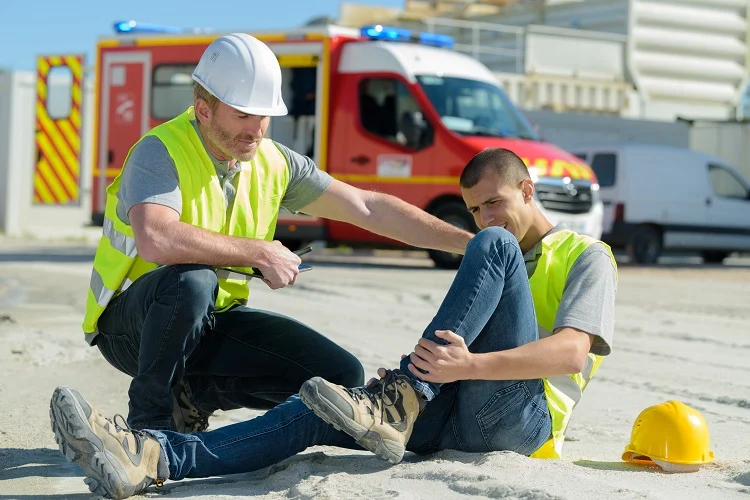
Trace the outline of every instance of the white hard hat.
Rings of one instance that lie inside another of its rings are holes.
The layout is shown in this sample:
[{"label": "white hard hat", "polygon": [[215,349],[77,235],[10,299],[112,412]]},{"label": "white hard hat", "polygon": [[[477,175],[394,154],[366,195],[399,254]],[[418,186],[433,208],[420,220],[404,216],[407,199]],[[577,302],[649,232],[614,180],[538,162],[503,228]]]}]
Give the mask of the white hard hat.
[{"label": "white hard hat", "polygon": [[265,116],[280,116],[288,114],[287,108],[283,101],[281,89],[282,79],[281,71],[277,58],[268,46],[250,35],[243,33],[234,33],[222,36],[214,41],[207,47],[193,73],[192,78],[222,102],[244,113]]}]

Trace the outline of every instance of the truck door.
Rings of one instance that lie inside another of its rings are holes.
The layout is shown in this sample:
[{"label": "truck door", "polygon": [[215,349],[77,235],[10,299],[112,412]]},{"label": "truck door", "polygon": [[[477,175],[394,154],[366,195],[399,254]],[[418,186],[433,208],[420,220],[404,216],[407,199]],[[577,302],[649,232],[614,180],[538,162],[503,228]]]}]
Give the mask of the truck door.
[{"label": "truck door", "polygon": [[[391,194],[418,206],[425,207],[429,200],[430,193],[416,186],[420,184],[431,184],[433,174],[434,130],[426,118],[425,114],[404,80],[393,76],[346,75],[354,81],[348,81],[347,88],[354,89],[344,104],[350,111],[351,122],[338,124],[332,141],[339,142],[332,150],[331,164],[335,163],[335,173],[340,179],[363,189],[370,189]],[[357,229],[338,223],[332,223],[330,231],[334,237],[341,230],[340,238],[347,239],[344,234],[366,239],[375,237]]]},{"label": "truck door", "polygon": [[37,75],[36,124],[35,135],[36,155],[33,186],[33,204],[50,205],[78,205],[80,201],[81,127],[82,113],[84,56],[80,55],[41,56],[37,60]]},{"label": "truck door", "polygon": [[105,189],[119,172],[130,149],[149,129],[151,62],[151,54],[147,51],[117,51],[102,54],[99,117],[99,139],[93,185],[94,203],[94,213],[103,213],[106,201]]},{"label": "truck door", "polygon": [[359,133],[351,134],[347,141],[346,156],[341,164],[341,172],[356,183],[391,183],[395,180],[401,180],[406,184],[412,177],[430,175],[431,146],[433,142],[432,131],[419,105],[407,86],[402,80],[392,77],[370,77],[362,76],[357,85],[355,123],[350,125]]}]

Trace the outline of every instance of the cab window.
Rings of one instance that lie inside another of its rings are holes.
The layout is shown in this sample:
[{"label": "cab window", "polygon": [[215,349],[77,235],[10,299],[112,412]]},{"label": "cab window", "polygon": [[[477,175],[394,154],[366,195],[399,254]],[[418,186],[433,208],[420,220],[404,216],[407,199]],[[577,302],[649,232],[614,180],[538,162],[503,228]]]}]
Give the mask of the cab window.
[{"label": "cab window", "polygon": [[361,81],[359,85],[359,111],[360,123],[367,132],[409,149],[416,150],[425,148],[433,143],[433,131],[423,112],[405,85],[399,80],[388,78],[368,78]]},{"label": "cab window", "polygon": [[719,197],[741,199],[748,199],[748,190],[742,182],[729,170],[717,165],[708,165],[710,181],[715,195]]},{"label": "cab window", "polygon": [[154,120],[169,120],[183,112],[193,104],[193,84],[192,75],[195,65],[178,64],[180,65],[160,65],[154,68],[152,75],[151,113]]},{"label": "cab window", "polygon": [[610,187],[615,185],[617,164],[617,156],[613,153],[598,153],[593,156],[591,166],[599,182],[600,187]]}]

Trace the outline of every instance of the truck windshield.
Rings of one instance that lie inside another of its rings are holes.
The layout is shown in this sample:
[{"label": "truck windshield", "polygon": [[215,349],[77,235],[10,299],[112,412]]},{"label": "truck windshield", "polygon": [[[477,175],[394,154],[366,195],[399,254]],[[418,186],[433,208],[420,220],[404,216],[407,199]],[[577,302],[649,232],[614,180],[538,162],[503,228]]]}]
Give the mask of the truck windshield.
[{"label": "truck windshield", "polygon": [[538,135],[528,121],[508,98],[500,87],[486,82],[461,78],[430,75],[416,76],[422,88],[441,117],[443,123],[448,129],[463,135],[509,137],[514,137],[532,140],[539,140]]}]

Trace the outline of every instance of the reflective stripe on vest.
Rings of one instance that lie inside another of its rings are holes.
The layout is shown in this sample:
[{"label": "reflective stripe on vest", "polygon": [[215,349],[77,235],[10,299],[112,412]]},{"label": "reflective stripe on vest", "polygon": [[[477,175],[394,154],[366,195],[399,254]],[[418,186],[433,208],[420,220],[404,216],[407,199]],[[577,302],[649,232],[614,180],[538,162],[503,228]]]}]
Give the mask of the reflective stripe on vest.
[{"label": "reflective stripe on vest", "polygon": [[129,257],[135,257],[137,252],[135,239],[115,229],[114,222],[110,219],[105,217],[103,224],[103,235],[109,239],[112,247]]},{"label": "reflective stripe on vest", "polygon": [[[542,240],[542,253],[537,262],[533,275],[529,279],[537,317],[539,338],[546,338],[552,335],[557,313],[569,272],[578,257],[591,245],[595,243],[601,244],[608,250],[616,270],[616,263],[609,247],[597,240],[565,230],[553,232]],[[602,362],[603,357],[589,353],[583,370],[578,374],[556,376],[544,379],[545,394],[552,422],[552,438],[531,456],[537,458],[560,458],[566,429],[573,410],[580,400],[584,389]]]},{"label": "reflective stripe on vest", "polygon": [[[194,112],[192,107],[181,115],[152,129],[146,136],[155,136],[163,143],[175,165],[177,171],[182,202],[180,221],[210,231],[242,238],[272,240],[281,203],[289,181],[289,167],[286,157],[272,140],[262,139],[254,159],[243,164],[243,168],[237,175],[235,198],[228,211],[225,196],[214,165],[192,123]],[[118,194],[122,171],[108,187],[102,235],[95,255],[83,326],[84,334],[95,334],[98,319],[110,301],[145,273],[157,268],[157,264],[145,261],[138,255],[132,228],[117,217]],[[239,304],[246,304],[249,296],[248,277],[235,272],[218,274],[219,284],[215,307],[217,313]],[[94,335],[86,335],[88,341]]]},{"label": "reflective stripe on vest", "polygon": [[97,304],[103,307],[108,304],[114,295],[115,290],[110,289],[105,286],[102,277],[98,271],[95,268],[92,272],[90,283],[90,289],[96,299]]},{"label": "reflective stripe on vest", "polygon": [[[580,401],[582,394],[582,390],[571,375],[560,375],[562,376],[549,377],[547,380],[569,398],[576,404]],[[597,356],[588,354],[584,368],[580,373],[586,385],[589,382],[592,376],[593,369],[596,363]],[[550,337],[553,334],[538,324],[539,339]]]}]

